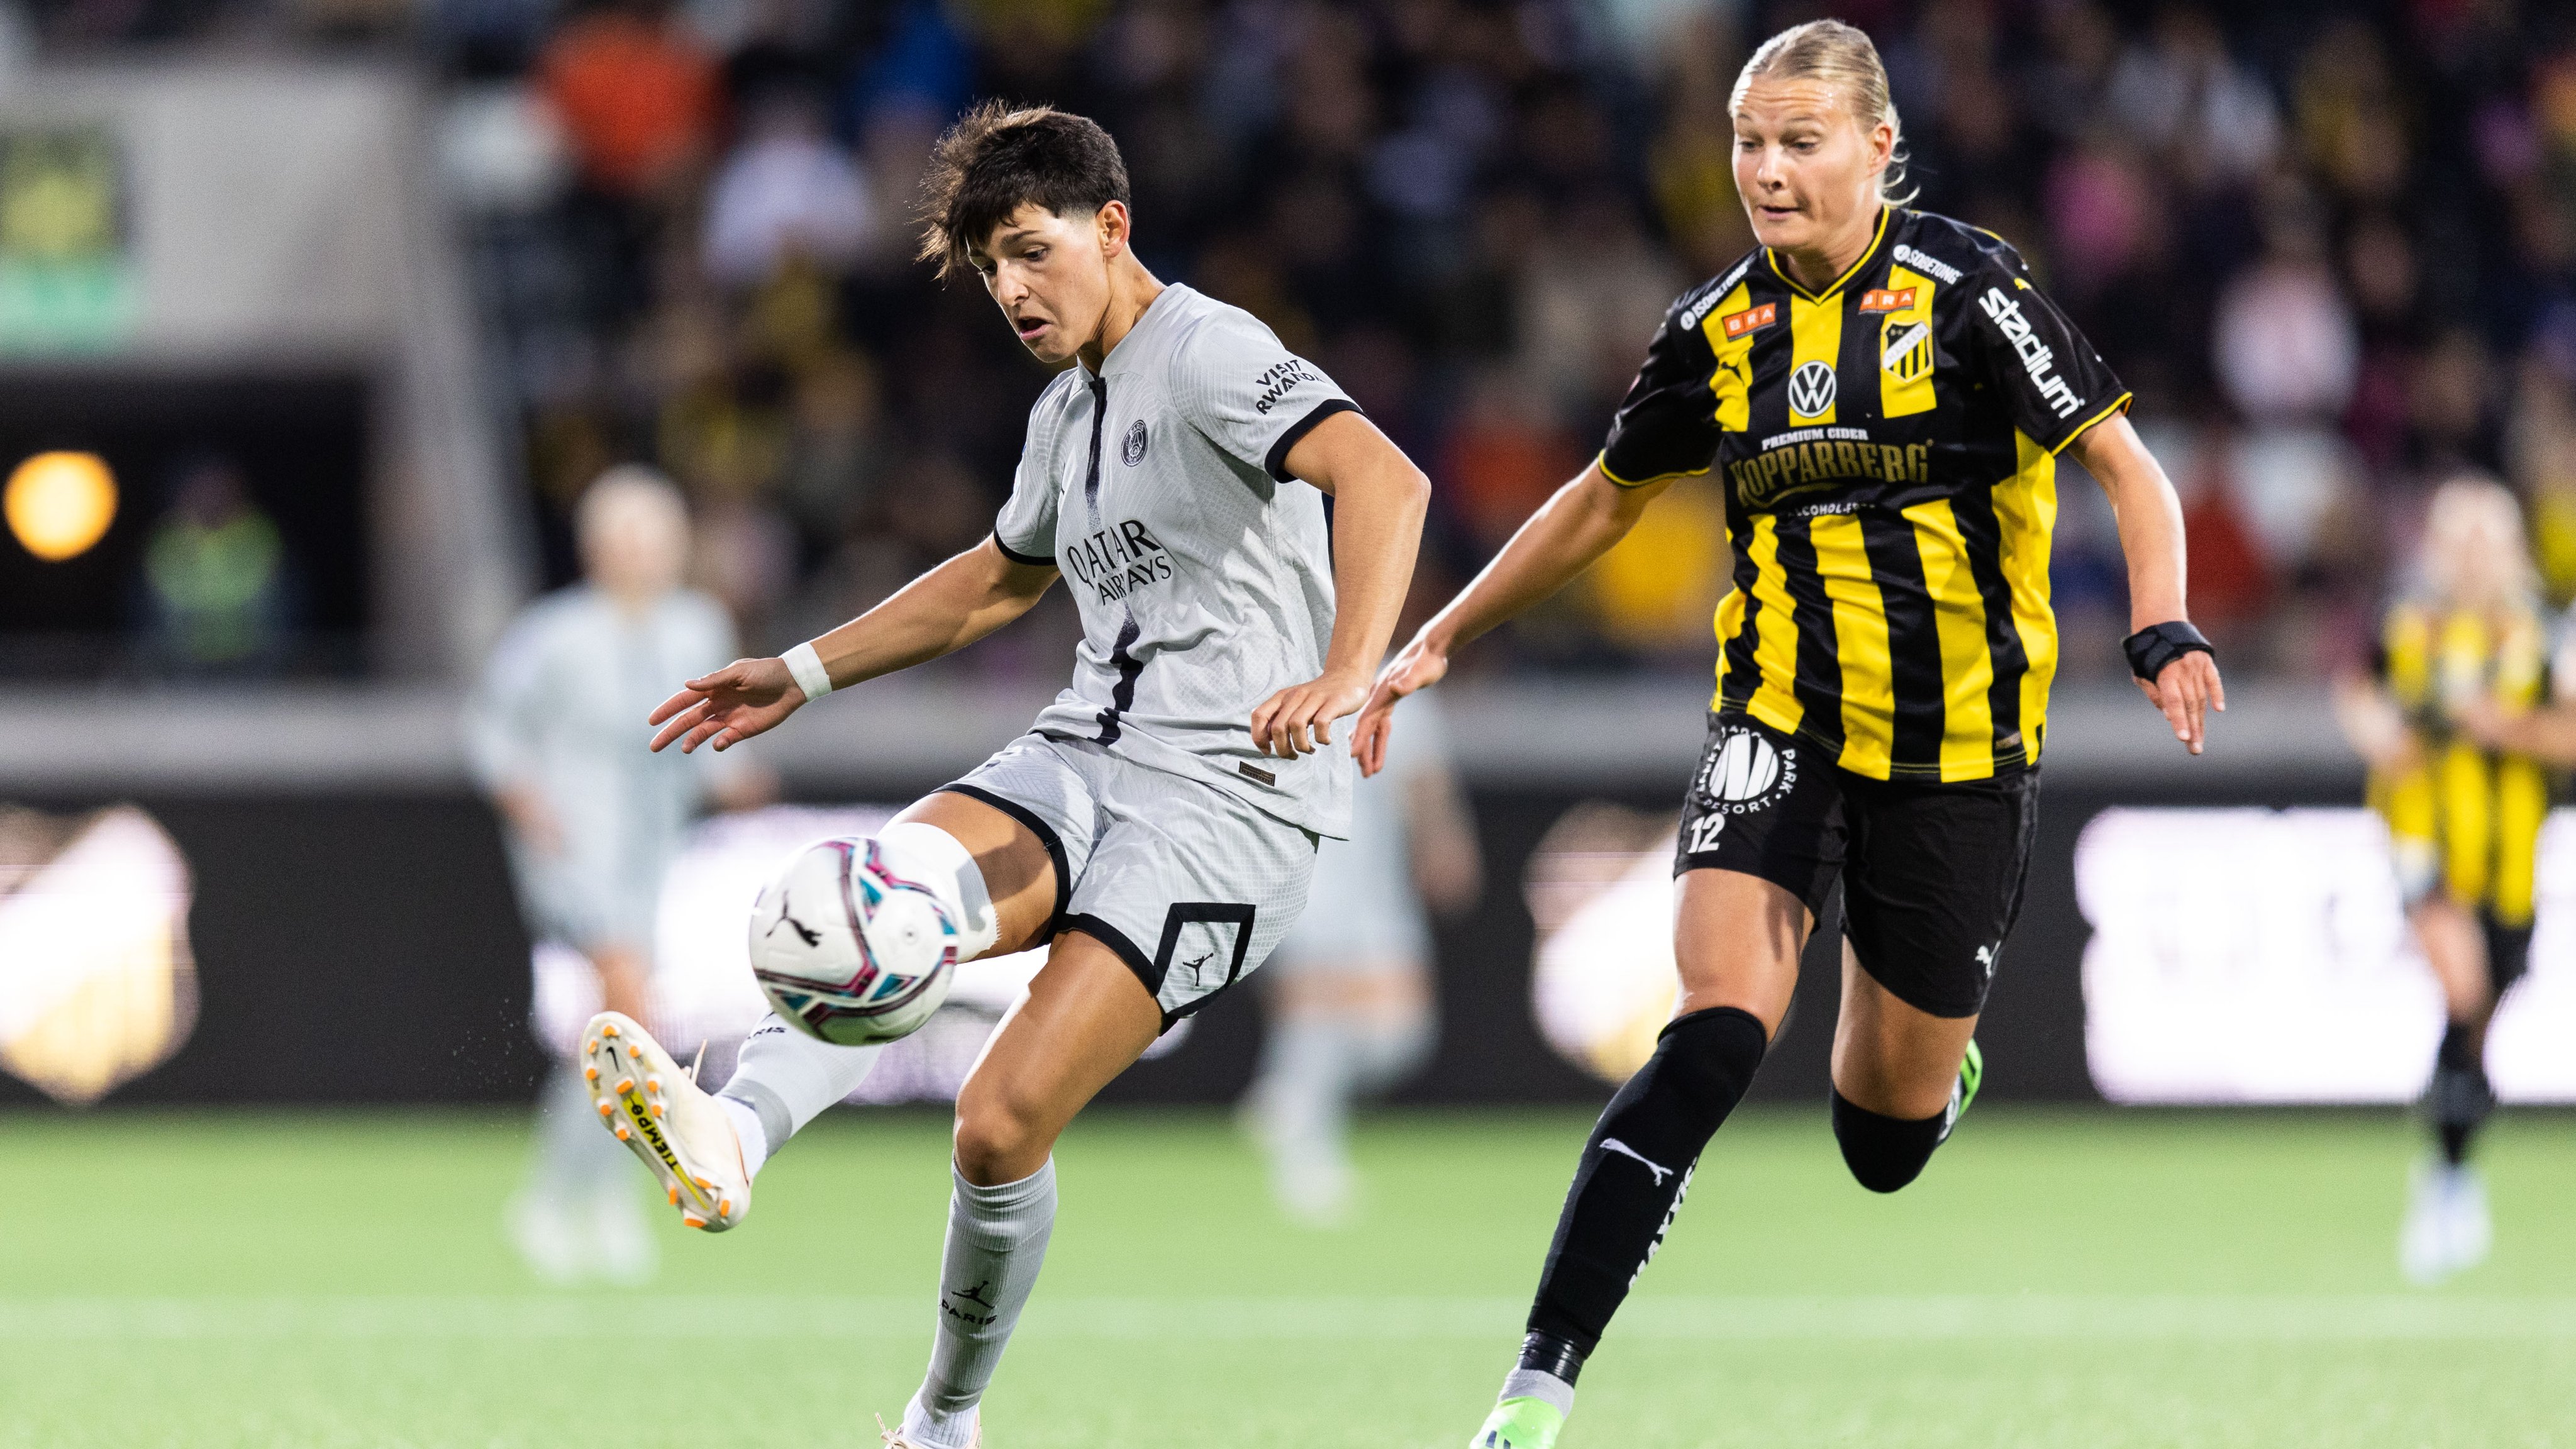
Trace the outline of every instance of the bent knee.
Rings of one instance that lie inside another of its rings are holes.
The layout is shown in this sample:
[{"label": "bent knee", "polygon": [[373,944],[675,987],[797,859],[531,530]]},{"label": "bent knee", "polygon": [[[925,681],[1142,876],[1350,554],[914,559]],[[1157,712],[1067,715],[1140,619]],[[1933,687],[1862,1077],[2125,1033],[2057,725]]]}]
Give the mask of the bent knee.
[{"label": "bent knee", "polygon": [[1039,1169],[1051,1152],[1056,1132],[1043,1115],[995,1095],[960,1096],[952,1142],[956,1165],[969,1181],[985,1187],[1018,1180]]}]

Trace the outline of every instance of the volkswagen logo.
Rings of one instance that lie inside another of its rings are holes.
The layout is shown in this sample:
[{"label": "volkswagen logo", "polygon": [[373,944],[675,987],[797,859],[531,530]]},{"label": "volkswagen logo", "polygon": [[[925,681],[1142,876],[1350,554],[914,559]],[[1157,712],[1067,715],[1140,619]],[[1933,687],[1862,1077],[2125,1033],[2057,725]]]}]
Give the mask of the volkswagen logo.
[{"label": "volkswagen logo", "polygon": [[1790,380],[1788,396],[1793,415],[1801,417],[1818,417],[1833,409],[1837,393],[1837,381],[1834,369],[1823,360],[1812,360],[1800,366]]}]

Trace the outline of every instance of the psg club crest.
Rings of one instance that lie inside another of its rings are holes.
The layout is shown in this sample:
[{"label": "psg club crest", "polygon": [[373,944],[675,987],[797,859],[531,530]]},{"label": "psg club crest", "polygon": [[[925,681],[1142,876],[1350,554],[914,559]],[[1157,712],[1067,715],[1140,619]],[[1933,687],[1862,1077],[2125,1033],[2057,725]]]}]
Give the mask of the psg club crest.
[{"label": "psg club crest", "polygon": [[1125,465],[1132,468],[1140,464],[1147,452],[1148,440],[1147,424],[1141,419],[1133,423],[1124,436],[1122,448],[1122,459]]}]

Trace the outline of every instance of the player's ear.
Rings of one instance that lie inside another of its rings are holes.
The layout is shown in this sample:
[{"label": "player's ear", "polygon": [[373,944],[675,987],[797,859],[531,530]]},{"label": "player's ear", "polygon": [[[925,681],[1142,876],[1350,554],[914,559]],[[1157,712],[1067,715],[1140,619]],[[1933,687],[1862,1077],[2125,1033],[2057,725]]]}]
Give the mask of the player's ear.
[{"label": "player's ear", "polygon": [[1112,199],[1102,205],[1095,216],[1095,229],[1104,258],[1114,259],[1126,249],[1130,239],[1131,218],[1126,203]]}]

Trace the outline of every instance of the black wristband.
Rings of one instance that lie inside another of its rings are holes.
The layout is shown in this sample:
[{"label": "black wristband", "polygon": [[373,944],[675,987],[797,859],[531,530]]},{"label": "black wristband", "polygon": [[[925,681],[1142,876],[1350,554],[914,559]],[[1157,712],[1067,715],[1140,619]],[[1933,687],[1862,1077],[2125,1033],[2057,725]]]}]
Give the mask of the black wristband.
[{"label": "black wristband", "polygon": [[2155,624],[2124,639],[2123,648],[2132,671],[2141,680],[2154,682],[2166,667],[2185,654],[2197,652],[2215,655],[2214,647],[2191,623],[2179,620]]}]

